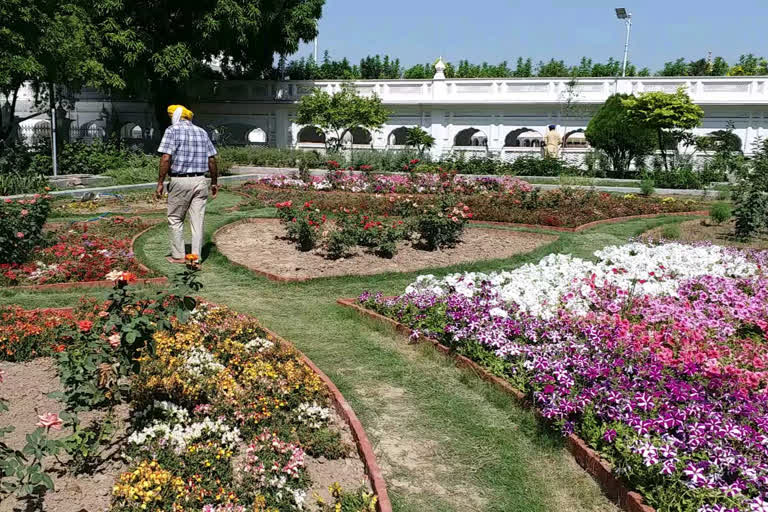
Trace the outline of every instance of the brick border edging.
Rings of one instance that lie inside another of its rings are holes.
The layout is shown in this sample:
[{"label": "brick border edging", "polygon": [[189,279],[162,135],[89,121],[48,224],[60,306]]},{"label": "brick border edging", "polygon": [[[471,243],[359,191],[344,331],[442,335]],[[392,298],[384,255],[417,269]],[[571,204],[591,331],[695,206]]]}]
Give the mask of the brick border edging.
[{"label": "brick border edging", "polygon": [[351,431],[357,447],[358,453],[361,458],[372,489],[377,496],[377,512],[392,512],[392,507],[388,495],[385,481],[374,452],[373,447],[366,435],[364,428],[353,410],[337,387],[323,371],[291,342],[262,325],[262,329],[279,341],[293,348],[299,355],[301,360],[315,372],[324,383],[332,397],[334,407],[339,415],[344,419]]},{"label": "brick border edging", "polygon": [[[362,461],[372,489],[377,496],[376,512],[393,512],[386,485],[381,469],[378,465],[374,451],[362,424],[357,417],[354,411],[334,383],[319,367],[291,342],[264,326],[256,317],[251,317],[258,321],[261,328],[269,335],[278,341],[287,345],[297,352],[300,358],[323,382],[331,395],[334,407],[339,415],[344,419],[351,431],[360,457]],[[75,308],[67,307],[63,308],[39,308],[31,311],[42,313],[73,312]],[[213,305],[217,303],[208,303]]]},{"label": "brick border edging", "polygon": [[[109,288],[114,286],[114,282],[107,280],[100,280],[96,281],[88,281],[57,283],[38,285],[26,285],[18,286],[0,287],[0,290],[41,291],[50,290],[65,290],[81,288]],[[166,275],[161,277],[138,279],[136,284],[147,285],[164,284],[169,281]],[[162,221],[156,220],[149,226],[132,237],[130,246],[135,258],[134,245],[138,238],[161,223]],[[148,273],[152,272],[149,268],[137,260],[138,267]]]},{"label": "brick border edging", "polygon": [[[645,504],[641,495],[634,491],[628,490],[622,481],[613,474],[610,466],[597,452],[592,449],[579,437],[571,433],[566,439],[566,447],[578,464],[597,481],[606,496],[615,501],[618,506],[626,512],[656,512],[654,508]],[[454,360],[457,367],[470,369],[479,377],[504,392],[514,397],[520,405],[533,410],[537,417],[543,419],[538,410],[531,404],[526,395],[505,380],[490,373],[477,363],[466,357],[452,352],[451,349],[441,344],[437,340],[423,336],[419,336],[416,341],[431,343],[437,351]],[[392,327],[400,334],[406,336],[412,334],[412,330],[407,326],[374,311],[365,308],[357,304],[357,299],[340,298],[336,301],[341,306],[352,309],[363,316],[374,319]]]}]

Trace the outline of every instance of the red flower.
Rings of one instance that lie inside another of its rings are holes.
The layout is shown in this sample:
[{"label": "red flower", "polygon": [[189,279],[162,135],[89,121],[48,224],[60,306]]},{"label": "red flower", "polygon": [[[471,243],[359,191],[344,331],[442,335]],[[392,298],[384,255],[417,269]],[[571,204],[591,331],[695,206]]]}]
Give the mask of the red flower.
[{"label": "red flower", "polygon": [[88,320],[83,320],[78,322],[77,323],[78,327],[82,332],[86,332],[90,331],[93,326],[93,322]]}]

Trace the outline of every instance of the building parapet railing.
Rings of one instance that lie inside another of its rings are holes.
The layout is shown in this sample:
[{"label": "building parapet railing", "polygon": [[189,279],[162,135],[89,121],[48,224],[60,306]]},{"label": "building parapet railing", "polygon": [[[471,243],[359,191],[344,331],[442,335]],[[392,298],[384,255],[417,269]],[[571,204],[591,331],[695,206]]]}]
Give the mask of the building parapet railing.
[{"label": "building parapet railing", "polygon": [[[567,78],[525,79],[395,80],[364,80],[351,82],[361,95],[377,94],[387,104],[536,103],[560,103],[567,100],[578,103],[601,103],[613,93],[636,94],[651,91],[674,92],[682,86],[697,104],[768,104],[768,77],[690,77],[680,78],[654,77],[634,78],[586,78],[573,81]],[[189,92],[200,102],[230,101],[279,103],[296,101],[316,87],[331,93],[339,91],[346,82],[342,81],[208,81],[192,85]]]}]

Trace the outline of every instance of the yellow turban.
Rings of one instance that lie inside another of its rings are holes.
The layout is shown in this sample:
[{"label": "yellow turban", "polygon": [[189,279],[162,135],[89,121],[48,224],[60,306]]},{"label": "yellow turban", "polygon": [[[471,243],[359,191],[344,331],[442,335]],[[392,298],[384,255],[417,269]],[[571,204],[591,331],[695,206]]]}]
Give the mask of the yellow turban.
[{"label": "yellow turban", "polygon": [[179,108],[183,109],[182,110],[181,119],[192,120],[194,113],[182,105],[170,105],[167,110],[169,117],[173,117],[174,112]]}]

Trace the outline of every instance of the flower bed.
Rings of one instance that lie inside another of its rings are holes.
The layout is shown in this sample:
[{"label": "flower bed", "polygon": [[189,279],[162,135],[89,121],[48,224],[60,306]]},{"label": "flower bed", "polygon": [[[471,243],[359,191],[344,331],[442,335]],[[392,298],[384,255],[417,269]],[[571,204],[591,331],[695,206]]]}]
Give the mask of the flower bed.
[{"label": "flower bed", "polygon": [[[129,400],[133,409],[127,434],[119,446],[129,467],[114,478],[111,511],[195,511],[220,512],[320,510],[389,511],[389,505],[378,507],[377,498],[364,485],[363,465],[357,462],[334,465],[333,461],[353,457],[352,432],[370,457],[370,447],[352,413],[346,414],[351,433],[333,410],[349,408],[331,386],[292,346],[265,330],[256,320],[223,307],[198,302],[190,296],[167,295],[155,301],[137,300],[128,287],[131,275],[123,273],[106,305],[91,304],[86,313],[73,313],[52,328],[65,348],[53,352],[63,391],[58,396],[66,410],[61,413],[40,410],[38,428],[26,436],[25,456],[0,440],[0,453],[7,457],[0,471],[3,492],[15,492],[19,497],[40,495],[54,487],[48,456],[64,453],[67,473],[91,475],[102,467],[116,429],[113,410]],[[178,291],[200,290],[192,266],[180,276]],[[308,467],[327,464],[332,475],[315,480]],[[323,484],[332,490],[320,508],[310,507]],[[107,411],[89,425],[80,425],[79,413]],[[37,313],[15,309],[11,312],[21,321],[31,320]],[[351,491],[346,493],[330,478],[339,478]],[[377,472],[374,462],[367,458],[368,469]],[[52,434],[62,429],[69,434],[64,438]],[[46,510],[60,510],[46,501]],[[0,412],[9,405],[0,399]],[[0,439],[10,431],[0,428]]]},{"label": "flower bed", "polygon": [[[560,227],[575,227],[592,222],[620,217],[697,211],[705,209],[700,201],[630,195],[617,195],[586,189],[561,189],[544,191],[515,188],[511,192],[504,190],[474,190],[470,193],[449,190],[473,211],[475,220]],[[362,210],[375,215],[394,215],[403,200],[408,199],[422,205],[436,203],[439,199],[439,194],[412,194],[353,192],[341,190],[311,190],[304,188],[278,188],[259,183],[244,186],[242,191],[254,199],[251,204],[240,205],[241,208],[272,206],[289,201],[299,204],[311,201],[319,210],[328,211],[344,208]]]},{"label": "flower bed", "polygon": [[419,173],[395,175],[359,174],[348,174],[341,171],[334,171],[325,176],[312,176],[308,181],[284,176],[265,177],[254,183],[247,183],[242,187],[246,190],[261,185],[281,189],[328,191],[333,190],[357,193],[362,192],[380,194],[428,194],[441,193],[470,194],[492,192],[530,192],[533,186],[522,180],[508,176],[476,179],[457,176],[456,173]]},{"label": "flower bed", "polygon": [[442,279],[422,275],[401,297],[389,299],[363,294],[362,304],[439,341],[505,379],[530,397],[543,414],[567,434],[574,432],[614,465],[614,473],[642,493],[648,503],[661,511],[763,511],[768,484],[768,352],[765,339],[768,326],[768,282],[762,272],[768,259],[767,252],[746,252],[712,246],[650,245],[636,243],[596,252],[596,262],[552,254],[537,264],[501,273],[452,275]]},{"label": "flower bed", "polygon": [[135,259],[132,249],[132,238],[152,225],[139,218],[126,218],[117,216],[94,222],[84,222],[55,227],[48,235],[48,239],[33,250],[29,262],[0,264],[0,286],[8,286],[43,285],[57,283],[84,282],[105,280],[112,271],[129,271],[142,278],[150,276],[150,271]]}]

